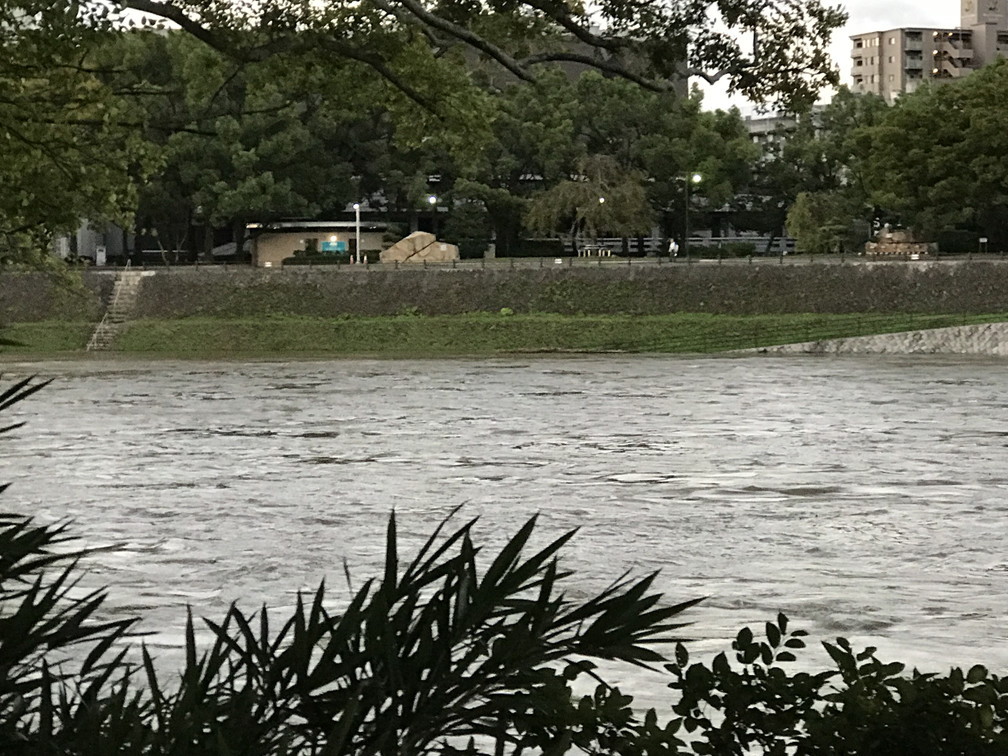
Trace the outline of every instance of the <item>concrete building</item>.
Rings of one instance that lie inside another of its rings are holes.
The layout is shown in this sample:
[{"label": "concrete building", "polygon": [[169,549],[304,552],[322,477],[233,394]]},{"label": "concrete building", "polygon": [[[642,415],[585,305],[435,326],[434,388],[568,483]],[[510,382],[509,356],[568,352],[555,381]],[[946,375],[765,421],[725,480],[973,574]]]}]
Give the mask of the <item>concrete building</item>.
[{"label": "concrete building", "polygon": [[852,91],[880,95],[890,104],[902,94],[914,91],[923,81],[943,81],[959,79],[1001,57],[1008,57],[1008,0],[961,0],[961,26],[956,28],[944,29],[910,27],[872,32],[852,36]]},{"label": "concrete building", "polygon": [[[772,151],[777,145],[786,141],[789,135],[796,129],[798,124],[797,118],[794,114],[778,112],[758,115],[744,115],[744,123],[751,141],[761,147],[764,153]],[[818,132],[822,112],[827,107],[823,102],[812,106],[810,113],[814,126]]]},{"label": "concrete building", "polygon": [[[249,224],[247,230],[252,242],[252,264],[259,267],[281,267],[284,260],[303,252],[340,254],[356,258],[356,239],[357,227],[354,221],[293,221],[262,224]],[[367,222],[360,225],[361,252],[365,254],[369,252],[379,253],[384,247],[384,236],[387,226],[379,223]]]}]

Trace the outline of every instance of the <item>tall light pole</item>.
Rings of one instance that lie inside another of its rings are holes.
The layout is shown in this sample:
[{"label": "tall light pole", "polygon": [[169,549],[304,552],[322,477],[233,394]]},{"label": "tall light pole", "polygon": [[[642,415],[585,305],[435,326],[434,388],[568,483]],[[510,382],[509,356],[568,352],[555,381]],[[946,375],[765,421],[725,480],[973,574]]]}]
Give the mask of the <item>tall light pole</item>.
[{"label": "tall light pole", "polygon": [[693,173],[686,176],[685,189],[684,235],[683,244],[684,253],[688,262],[690,259],[690,247],[689,243],[690,227],[690,192],[692,184],[698,184],[702,179],[701,173]]},{"label": "tall light pole", "polygon": [[361,243],[360,216],[360,203],[354,203],[353,208],[355,212],[355,249],[356,259],[358,263],[362,262]]},{"label": "tall light pole", "polygon": [[[598,236],[598,229],[596,229],[595,236],[595,241],[597,248],[596,252],[601,258],[603,245]],[[601,210],[606,201],[606,199],[603,195],[598,198],[599,205]],[[602,221],[601,212],[599,220]]]},{"label": "tall light pole", "polygon": [[437,207],[438,197],[435,195],[429,195],[427,200],[432,212],[431,231],[436,237],[438,231],[437,226]]}]

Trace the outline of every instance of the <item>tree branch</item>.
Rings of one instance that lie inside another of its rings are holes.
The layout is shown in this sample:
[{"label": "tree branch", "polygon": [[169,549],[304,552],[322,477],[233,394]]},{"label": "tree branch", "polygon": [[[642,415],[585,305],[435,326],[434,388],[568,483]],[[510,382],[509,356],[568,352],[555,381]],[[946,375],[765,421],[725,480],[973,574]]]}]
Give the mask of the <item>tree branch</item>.
[{"label": "tree branch", "polygon": [[[479,35],[460,25],[429,12],[416,0],[397,0],[409,13],[426,25],[447,34],[484,53],[495,60],[503,67],[521,80],[530,82],[534,79],[520,64],[515,58]],[[372,0],[376,5],[392,15],[400,17],[398,13],[388,0]]]}]

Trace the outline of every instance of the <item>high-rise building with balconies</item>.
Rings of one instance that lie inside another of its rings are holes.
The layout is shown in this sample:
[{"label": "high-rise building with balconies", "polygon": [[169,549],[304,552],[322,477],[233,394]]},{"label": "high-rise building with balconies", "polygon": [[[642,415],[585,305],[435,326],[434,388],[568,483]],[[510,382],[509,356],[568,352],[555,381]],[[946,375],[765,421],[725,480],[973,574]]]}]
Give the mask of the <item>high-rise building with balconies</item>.
[{"label": "high-rise building with balconies", "polygon": [[901,94],[914,91],[922,81],[958,79],[1000,57],[1008,57],[1008,0],[961,0],[961,27],[949,29],[907,27],[852,36],[852,75],[854,91],[880,95],[890,103]]}]

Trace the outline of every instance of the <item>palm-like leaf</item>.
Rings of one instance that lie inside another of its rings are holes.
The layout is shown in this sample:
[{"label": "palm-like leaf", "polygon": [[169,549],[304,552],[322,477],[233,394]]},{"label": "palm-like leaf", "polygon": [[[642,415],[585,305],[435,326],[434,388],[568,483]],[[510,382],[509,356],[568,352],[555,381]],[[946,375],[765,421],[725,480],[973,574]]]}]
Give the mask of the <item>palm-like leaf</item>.
[{"label": "palm-like leaf", "polygon": [[[574,532],[565,533],[529,557],[525,554],[537,520],[532,517],[499,552],[481,576],[472,535],[475,519],[444,535],[442,526],[421,548],[415,558],[401,568],[394,515],[389,520],[383,580],[360,587],[341,614],[332,616],[325,610],[325,590],[321,585],[308,608],[300,598],[292,617],[270,638],[266,609],[259,612],[259,626],[233,606],[224,624],[208,622],[220,647],[229,650],[227,673],[219,655],[219,668],[236,695],[248,691],[233,684],[239,679],[256,690],[252,698],[260,703],[247,725],[265,743],[296,742],[321,752],[365,754],[434,752],[472,737],[548,747],[571,735],[557,727],[557,711],[565,706],[573,712],[568,684],[556,675],[567,664],[569,677],[592,673],[593,664],[570,664],[582,656],[644,665],[662,660],[654,645],[672,641],[681,624],[671,620],[696,601],[663,607],[652,589],[654,575],[635,581],[620,579],[586,602],[574,605],[559,589],[567,574],[559,569],[557,555]],[[537,721],[539,732],[528,730]]]},{"label": "palm-like leaf", "polygon": [[[0,512],[0,744],[23,744],[28,740],[57,750],[59,741],[89,739],[139,701],[121,698],[122,708],[118,713],[101,696],[125,696],[128,669],[122,652],[108,654],[115,644],[127,635],[135,619],[104,621],[99,619],[105,591],[91,591],[79,596],[78,563],[89,551],[70,548],[66,523],[43,527],[19,515]],[[29,377],[0,392],[0,412],[5,411],[49,384]],[[1,434],[19,427],[21,423],[0,427]]]}]

